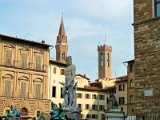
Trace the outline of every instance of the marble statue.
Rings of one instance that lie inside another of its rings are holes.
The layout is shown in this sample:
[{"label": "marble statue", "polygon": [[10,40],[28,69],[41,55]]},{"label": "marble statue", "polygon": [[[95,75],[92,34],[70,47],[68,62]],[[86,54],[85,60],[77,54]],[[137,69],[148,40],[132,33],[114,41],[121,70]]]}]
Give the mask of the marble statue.
[{"label": "marble statue", "polygon": [[72,59],[70,55],[69,57],[67,57],[66,61],[68,65],[65,72],[65,82],[63,88],[62,94],[64,98],[66,108],[67,107],[75,107],[75,98],[76,100],[75,95],[76,89],[77,85],[78,84],[74,82],[75,72],[76,74],[76,69],[74,65],[72,63]]},{"label": "marble statue", "polygon": [[114,94],[112,93],[114,92],[110,92],[109,101],[109,102],[111,105],[111,109],[115,109],[118,108],[118,103],[116,99]]}]

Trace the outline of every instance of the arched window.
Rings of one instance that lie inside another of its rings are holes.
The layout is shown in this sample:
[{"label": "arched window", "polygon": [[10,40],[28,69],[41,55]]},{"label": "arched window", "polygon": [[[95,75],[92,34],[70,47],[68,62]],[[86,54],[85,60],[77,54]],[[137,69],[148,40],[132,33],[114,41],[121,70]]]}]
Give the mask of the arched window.
[{"label": "arched window", "polygon": [[62,60],[65,60],[66,58],[65,53],[62,53]]},{"label": "arched window", "polygon": [[134,100],[133,95],[130,95],[130,103],[134,103]]},{"label": "arched window", "polygon": [[110,57],[108,52],[107,54],[107,65],[109,68],[110,64]]},{"label": "arched window", "polygon": [[104,63],[103,58],[104,60],[104,54],[102,53],[100,53],[100,66],[103,66],[104,65],[103,61]]},{"label": "arched window", "polygon": [[134,84],[132,78],[130,81],[130,87],[134,87]]},{"label": "arched window", "polygon": [[20,116],[27,116],[28,114],[28,109],[24,107],[23,107],[20,112]]}]

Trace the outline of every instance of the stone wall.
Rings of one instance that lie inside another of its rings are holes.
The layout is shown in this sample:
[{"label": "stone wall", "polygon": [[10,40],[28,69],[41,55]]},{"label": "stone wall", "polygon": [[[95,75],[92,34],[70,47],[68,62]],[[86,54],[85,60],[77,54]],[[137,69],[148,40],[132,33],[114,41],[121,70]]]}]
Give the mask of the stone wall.
[{"label": "stone wall", "polygon": [[134,27],[135,47],[135,96],[136,102],[135,100],[137,118],[145,119],[146,120],[151,120],[153,117],[157,120],[160,118],[160,18],[155,18],[154,16],[154,12],[152,0],[134,0]]}]

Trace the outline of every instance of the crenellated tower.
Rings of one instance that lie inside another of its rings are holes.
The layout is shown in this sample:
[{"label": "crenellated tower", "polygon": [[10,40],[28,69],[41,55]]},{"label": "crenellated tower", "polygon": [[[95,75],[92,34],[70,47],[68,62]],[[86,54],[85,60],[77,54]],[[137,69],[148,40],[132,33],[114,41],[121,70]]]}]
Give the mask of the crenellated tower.
[{"label": "crenellated tower", "polygon": [[110,79],[112,76],[112,70],[111,59],[112,47],[104,44],[105,45],[102,45],[98,46],[98,78],[101,79],[106,78]]},{"label": "crenellated tower", "polygon": [[57,38],[56,47],[55,45],[56,51],[56,61],[62,62],[66,62],[67,52],[68,52],[67,37],[65,31],[64,22],[63,21],[63,17],[62,15],[61,22],[58,35]]}]

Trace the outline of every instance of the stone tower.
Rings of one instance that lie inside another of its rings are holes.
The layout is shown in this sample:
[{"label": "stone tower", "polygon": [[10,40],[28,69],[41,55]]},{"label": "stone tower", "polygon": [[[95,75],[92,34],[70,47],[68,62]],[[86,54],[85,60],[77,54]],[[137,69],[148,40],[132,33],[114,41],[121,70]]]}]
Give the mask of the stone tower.
[{"label": "stone tower", "polygon": [[151,119],[159,120],[160,118],[160,6],[160,1],[158,0],[134,0],[134,24],[133,22],[134,30],[135,60],[135,98],[136,112],[137,120],[153,120]]},{"label": "stone tower", "polygon": [[111,67],[112,69],[111,60],[112,47],[104,44],[105,45],[102,45],[98,46],[98,77],[99,79],[106,78],[111,78],[112,76],[112,71]]},{"label": "stone tower", "polygon": [[63,20],[63,16],[61,19],[61,22],[58,35],[57,38],[56,47],[55,45],[56,51],[56,61],[62,62],[66,62],[67,52],[68,52],[67,37],[65,31],[64,23]]}]

